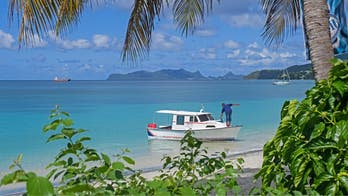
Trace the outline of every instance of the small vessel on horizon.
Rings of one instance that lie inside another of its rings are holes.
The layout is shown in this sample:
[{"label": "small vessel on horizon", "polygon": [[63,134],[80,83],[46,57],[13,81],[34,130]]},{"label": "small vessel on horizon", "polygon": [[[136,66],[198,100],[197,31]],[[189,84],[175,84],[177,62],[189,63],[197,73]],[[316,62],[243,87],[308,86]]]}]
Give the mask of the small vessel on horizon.
[{"label": "small vessel on horizon", "polygon": [[290,76],[287,70],[288,69],[283,70],[282,75],[279,77],[281,78],[275,81],[273,81],[273,85],[286,85],[290,84]]},{"label": "small vessel on horizon", "polygon": [[193,131],[193,135],[198,139],[206,141],[212,141],[235,140],[242,126],[240,125],[228,126],[223,122],[219,120],[215,120],[210,112],[199,111],[199,112],[186,111],[168,110],[160,110],[155,113],[172,115],[172,121],[166,125],[157,126],[157,123],[149,123],[147,127],[147,134],[149,139],[156,139],[179,140],[184,137],[186,131],[191,130]]},{"label": "small vessel on horizon", "polygon": [[55,76],[54,81],[57,82],[68,82],[72,80],[69,78],[60,78],[57,76]]}]

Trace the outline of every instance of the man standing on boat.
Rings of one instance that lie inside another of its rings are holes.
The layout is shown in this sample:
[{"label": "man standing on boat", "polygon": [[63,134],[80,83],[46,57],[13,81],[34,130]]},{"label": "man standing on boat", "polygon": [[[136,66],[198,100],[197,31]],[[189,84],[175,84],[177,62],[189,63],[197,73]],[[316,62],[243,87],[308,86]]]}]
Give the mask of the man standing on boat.
[{"label": "man standing on boat", "polygon": [[222,103],[222,110],[220,115],[220,119],[222,119],[222,116],[225,111],[226,119],[226,125],[228,128],[231,124],[231,118],[232,110],[231,106],[238,106],[241,104],[228,104]]}]

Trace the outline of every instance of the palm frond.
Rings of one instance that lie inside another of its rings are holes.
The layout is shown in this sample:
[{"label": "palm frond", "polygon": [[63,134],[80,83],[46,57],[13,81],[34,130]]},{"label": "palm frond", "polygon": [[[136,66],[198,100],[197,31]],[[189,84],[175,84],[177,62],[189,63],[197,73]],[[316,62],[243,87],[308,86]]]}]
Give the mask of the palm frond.
[{"label": "palm frond", "polygon": [[58,0],[49,0],[51,1],[43,0],[10,0],[9,5],[9,10],[8,14],[11,21],[13,20],[15,13],[17,13],[17,17],[22,19],[20,20],[18,40],[20,45],[23,43],[26,44],[33,40],[36,34],[41,37],[45,34],[50,30],[54,28],[57,17],[59,2]]},{"label": "palm frond", "polygon": [[[214,1],[212,0],[175,0],[173,6],[174,19],[177,24],[179,29],[181,29],[182,34],[187,36],[189,32],[190,33],[193,33],[196,28],[203,23],[206,15],[212,10]],[[218,3],[221,0],[217,0]]]},{"label": "palm frond", "polygon": [[58,17],[55,28],[55,31],[57,35],[68,31],[72,26],[77,25],[84,10],[86,6],[94,7],[101,3],[106,2],[106,0],[59,0],[59,8]]},{"label": "palm frond", "polygon": [[9,10],[8,15],[11,23],[16,15],[19,20],[19,31],[18,40],[20,47],[22,43],[29,44],[37,36],[40,38],[44,37],[50,30],[55,30],[56,34],[58,35],[69,30],[72,26],[77,24],[84,9],[88,5],[96,4],[104,0],[35,0],[9,0]]},{"label": "palm frond", "polygon": [[143,58],[147,55],[150,49],[150,43],[151,39],[152,31],[154,27],[154,21],[156,16],[159,17],[163,4],[163,0],[134,0],[133,9],[129,21],[125,40],[121,56],[123,61],[127,61],[132,62],[136,61],[138,57]]},{"label": "palm frond", "polygon": [[59,6],[58,19],[55,28],[56,34],[60,34],[66,31],[70,28],[72,24],[77,24],[84,8],[84,1],[82,0],[61,0]]},{"label": "palm frond", "polygon": [[284,40],[287,36],[293,34],[297,29],[301,23],[301,9],[300,0],[261,0],[260,2],[263,10],[266,16],[266,18],[263,31],[262,36],[266,43],[266,44],[270,45],[274,43],[279,46]]}]

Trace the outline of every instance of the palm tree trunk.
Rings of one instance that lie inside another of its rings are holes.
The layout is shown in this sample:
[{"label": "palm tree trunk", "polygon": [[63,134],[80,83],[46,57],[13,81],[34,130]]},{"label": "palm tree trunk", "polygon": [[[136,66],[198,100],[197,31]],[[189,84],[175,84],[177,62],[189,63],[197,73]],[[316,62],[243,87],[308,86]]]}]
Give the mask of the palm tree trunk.
[{"label": "palm tree trunk", "polygon": [[318,81],[328,78],[328,73],[331,68],[330,60],[335,57],[334,56],[333,50],[331,42],[329,24],[329,14],[327,2],[326,0],[303,0],[304,20],[305,33],[306,33],[309,49],[309,53],[311,60],[314,73],[315,80]]}]

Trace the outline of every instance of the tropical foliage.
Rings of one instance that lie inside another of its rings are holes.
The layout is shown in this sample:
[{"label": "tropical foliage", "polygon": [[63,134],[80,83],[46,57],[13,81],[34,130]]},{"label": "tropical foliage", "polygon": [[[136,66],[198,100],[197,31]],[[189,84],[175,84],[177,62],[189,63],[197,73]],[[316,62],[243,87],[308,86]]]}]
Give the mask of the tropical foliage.
[{"label": "tropical foliage", "polygon": [[[19,156],[10,167],[10,169],[18,168],[13,172],[6,175],[1,179],[0,186],[18,182],[26,182],[27,195],[72,195],[76,194],[109,195],[185,195],[207,195],[213,192],[220,194],[224,194],[228,191],[238,192],[240,189],[236,181],[237,173],[234,167],[230,161],[226,161],[226,153],[221,153],[214,157],[208,157],[206,150],[201,148],[202,142],[193,137],[192,132],[189,131],[181,141],[181,148],[180,155],[174,157],[166,156],[162,159],[165,161],[160,174],[152,179],[148,180],[143,177],[141,171],[136,171],[130,167],[136,162],[126,155],[127,150],[123,150],[121,154],[111,157],[103,153],[98,153],[95,149],[87,147],[84,143],[92,139],[85,135],[86,130],[73,128],[73,122],[68,113],[62,111],[57,106],[51,113],[50,118],[53,120],[43,128],[43,132],[54,132],[47,140],[47,142],[61,141],[61,143],[66,143],[65,147],[61,149],[54,159],[55,160],[46,167],[49,171],[46,177],[40,176],[33,172],[26,172],[23,168],[21,163],[23,156]],[[243,161],[238,159],[237,168],[241,168],[239,164]]]},{"label": "tropical foliage", "polygon": [[329,75],[329,79],[318,82],[315,87],[307,92],[307,97],[301,102],[294,100],[285,102],[281,114],[281,122],[275,136],[264,147],[264,159],[262,168],[256,176],[262,179],[262,192],[275,191],[274,193],[279,194],[287,192],[307,194],[317,193],[321,195],[348,195],[348,154],[347,150],[348,140],[348,61],[343,62],[337,59],[332,61],[333,67]]}]

